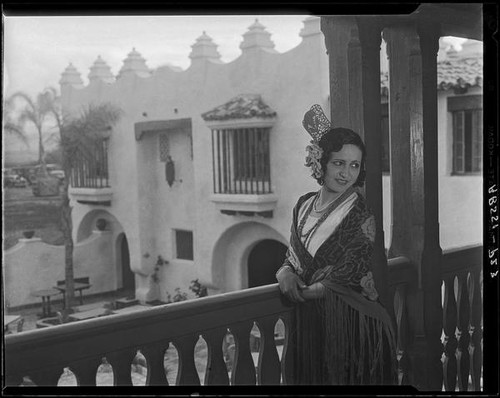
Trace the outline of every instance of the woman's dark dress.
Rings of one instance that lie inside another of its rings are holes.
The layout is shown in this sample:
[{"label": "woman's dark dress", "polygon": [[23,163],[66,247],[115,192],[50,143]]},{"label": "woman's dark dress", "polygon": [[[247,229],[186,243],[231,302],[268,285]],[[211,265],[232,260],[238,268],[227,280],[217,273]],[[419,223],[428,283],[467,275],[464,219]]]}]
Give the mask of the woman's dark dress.
[{"label": "woman's dark dress", "polygon": [[[396,353],[394,333],[389,315],[378,299],[371,272],[371,261],[375,232],[374,218],[368,209],[364,199],[359,193],[351,209],[335,230],[320,246],[313,257],[302,244],[297,230],[299,209],[304,202],[317,192],[311,192],[301,197],[294,209],[290,244],[300,263],[301,269],[295,271],[307,285],[320,281],[326,288],[323,298],[298,304],[296,310],[296,342],[295,375],[298,384],[395,384],[397,379],[396,372]],[[284,264],[293,267],[287,257]]]}]

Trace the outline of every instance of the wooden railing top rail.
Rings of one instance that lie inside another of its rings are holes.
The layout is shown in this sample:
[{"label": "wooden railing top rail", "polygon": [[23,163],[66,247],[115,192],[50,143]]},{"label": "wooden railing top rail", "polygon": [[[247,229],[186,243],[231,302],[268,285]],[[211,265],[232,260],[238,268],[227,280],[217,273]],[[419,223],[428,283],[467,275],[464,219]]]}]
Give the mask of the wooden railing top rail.
[{"label": "wooden railing top rail", "polygon": [[471,245],[458,248],[450,249],[443,251],[443,258],[442,267],[443,275],[451,273],[458,273],[470,270],[477,267],[481,267],[483,259],[483,245],[479,244],[477,245]]},{"label": "wooden railing top rail", "polygon": [[400,284],[409,283],[416,280],[416,270],[411,264],[408,258],[400,256],[388,260],[389,285],[392,286]]},{"label": "wooden railing top rail", "polygon": [[280,293],[277,284],[273,284],[239,291],[156,307],[140,312],[113,315],[37,330],[5,336],[5,349],[6,369],[15,372],[28,372],[52,366],[64,365],[76,361],[97,356],[124,349],[165,342],[186,335],[218,328],[237,323],[292,311],[293,307],[286,303]]}]

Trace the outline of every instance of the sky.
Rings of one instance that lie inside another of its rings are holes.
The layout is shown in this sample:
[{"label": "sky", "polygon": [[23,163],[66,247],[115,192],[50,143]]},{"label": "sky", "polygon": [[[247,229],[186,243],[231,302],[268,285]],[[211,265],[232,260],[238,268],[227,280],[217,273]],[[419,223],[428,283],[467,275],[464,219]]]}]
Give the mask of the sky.
[{"label": "sky", "polygon": [[118,73],[128,53],[134,48],[145,58],[147,66],[153,69],[168,63],[186,70],[190,64],[189,54],[192,46],[204,31],[217,43],[222,62],[229,62],[237,58],[241,53],[239,46],[243,39],[243,35],[257,18],[269,32],[278,52],[285,52],[297,46],[301,40],[299,34],[303,26],[303,21],[308,15],[232,15],[228,16],[120,16],[84,17],[80,16],[48,17],[4,17],[4,97],[20,89],[34,96],[48,86],[59,88],[59,80],[62,72],[71,62],[81,74],[84,84],[88,83],[88,71],[99,55],[109,65],[114,76]]}]

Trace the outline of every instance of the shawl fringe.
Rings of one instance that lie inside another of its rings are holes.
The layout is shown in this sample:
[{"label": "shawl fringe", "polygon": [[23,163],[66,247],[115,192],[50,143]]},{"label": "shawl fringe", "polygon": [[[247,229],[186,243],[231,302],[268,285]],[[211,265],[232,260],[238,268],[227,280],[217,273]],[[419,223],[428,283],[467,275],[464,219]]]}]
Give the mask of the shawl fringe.
[{"label": "shawl fringe", "polygon": [[[299,384],[362,385],[384,385],[397,384],[396,347],[392,326],[386,320],[370,316],[364,311],[359,311],[343,299],[342,295],[326,288],[324,299],[301,304],[298,309],[297,352],[297,380]],[[317,328],[311,327],[318,324]]]}]

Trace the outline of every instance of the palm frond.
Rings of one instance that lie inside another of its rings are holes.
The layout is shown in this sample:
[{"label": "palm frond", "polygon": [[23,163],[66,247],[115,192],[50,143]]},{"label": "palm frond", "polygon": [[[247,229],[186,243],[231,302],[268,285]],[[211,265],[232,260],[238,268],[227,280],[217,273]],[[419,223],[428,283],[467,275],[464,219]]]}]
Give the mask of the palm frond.
[{"label": "palm frond", "polygon": [[7,134],[15,135],[18,138],[28,147],[29,147],[29,143],[25,132],[22,128],[21,126],[17,125],[16,124],[9,121],[5,121],[3,127],[3,131]]},{"label": "palm frond", "polygon": [[35,101],[27,94],[21,91],[17,91],[9,97],[9,101],[14,105],[14,104],[17,100],[21,100],[25,102],[28,107],[29,108],[34,111],[36,108]]},{"label": "palm frond", "polygon": [[96,146],[99,142],[108,137],[113,127],[118,121],[122,113],[120,109],[114,105],[109,103],[105,103],[97,105],[92,104],[83,109],[78,117],[70,118],[64,117],[61,130],[61,146],[66,160],[70,165],[75,158],[77,153],[89,159],[92,159]]}]

